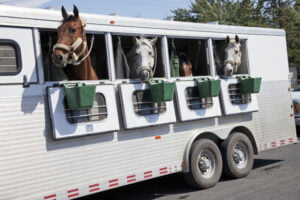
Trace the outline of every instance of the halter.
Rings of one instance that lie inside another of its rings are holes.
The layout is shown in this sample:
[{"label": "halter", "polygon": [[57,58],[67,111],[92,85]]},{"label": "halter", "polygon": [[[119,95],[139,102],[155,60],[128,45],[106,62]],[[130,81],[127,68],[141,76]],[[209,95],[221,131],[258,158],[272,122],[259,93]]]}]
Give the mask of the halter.
[{"label": "halter", "polygon": [[136,70],[137,76],[141,71],[146,70],[150,73],[150,77],[153,77],[155,73],[157,65],[157,51],[155,45],[153,48],[152,46],[154,53],[154,63],[153,68],[152,70],[150,66],[139,66]]},{"label": "halter", "polygon": [[234,62],[230,60],[225,60],[224,62],[224,66],[228,65],[226,64],[232,64],[230,65],[235,66]]},{"label": "halter", "polygon": [[[83,40],[82,34],[81,37],[77,38],[75,42],[70,46],[66,45],[62,43],[58,43],[53,46],[53,51],[55,51],[57,49],[61,49],[65,51],[69,54],[69,57],[67,58],[70,58],[67,63],[70,64],[74,65],[78,65],[88,57],[91,52],[92,46],[93,48],[94,38],[94,34],[92,37],[91,42],[91,46],[87,54],[79,61],[78,60],[84,53],[86,51],[87,47],[87,41]],[[83,29],[86,25],[86,21],[82,18],[80,16],[79,20],[80,19],[82,26]],[[81,51],[78,53],[76,53],[76,50],[81,46],[82,46]]]},{"label": "halter", "polygon": [[153,69],[151,69],[151,66],[140,66],[137,68],[136,69],[136,74],[138,75],[141,71],[146,70],[150,73],[150,75],[151,79],[154,75],[156,70],[157,62],[157,53],[155,44],[153,47],[151,44],[144,43],[146,44],[152,48],[153,48],[154,58],[154,62]]}]

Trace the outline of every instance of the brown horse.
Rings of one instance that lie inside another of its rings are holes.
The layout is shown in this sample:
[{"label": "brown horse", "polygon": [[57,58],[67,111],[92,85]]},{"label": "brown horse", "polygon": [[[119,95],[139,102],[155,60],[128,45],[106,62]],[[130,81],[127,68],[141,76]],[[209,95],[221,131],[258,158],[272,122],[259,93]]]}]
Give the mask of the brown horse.
[{"label": "brown horse", "polygon": [[192,71],[192,66],[191,62],[188,57],[187,54],[183,53],[182,53],[178,55],[180,56],[179,57],[180,71],[179,69],[180,73],[180,76],[186,77],[189,76],[193,76]]},{"label": "brown horse", "polygon": [[97,74],[95,72],[92,66],[87,45],[87,40],[84,28],[86,24],[84,20],[79,17],[79,13],[78,9],[74,4],[73,15],[69,15],[63,6],[61,10],[63,18],[63,23],[59,26],[57,30],[58,34],[58,39],[56,43],[53,48],[52,60],[54,64],[58,67],[63,69],[69,80],[98,80]]}]

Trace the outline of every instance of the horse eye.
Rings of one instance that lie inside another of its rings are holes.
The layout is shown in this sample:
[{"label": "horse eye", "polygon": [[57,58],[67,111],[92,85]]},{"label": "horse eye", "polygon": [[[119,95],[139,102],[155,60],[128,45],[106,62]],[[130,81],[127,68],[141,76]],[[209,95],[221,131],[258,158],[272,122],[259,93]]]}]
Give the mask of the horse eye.
[{"label": "horse eye", "polygon": [[74,28],[73,27],[70,31],[71,33],[75,33],[77,30]]},{"label": "horse eye", "polygon": [[236,50],[235,53],[238,54],[240,52]]},{"label": "horse eye", "polygon": [[152,52],[148,52],[148,53],[151,57],[152,53]]}]

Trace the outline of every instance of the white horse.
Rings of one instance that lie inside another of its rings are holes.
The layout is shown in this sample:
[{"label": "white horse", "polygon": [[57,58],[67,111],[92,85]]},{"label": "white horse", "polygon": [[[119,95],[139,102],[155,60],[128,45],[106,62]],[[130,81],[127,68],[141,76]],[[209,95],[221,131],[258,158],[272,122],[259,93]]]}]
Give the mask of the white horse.
[{"label": "white horse", "polygon": [[235,39],[230,39],[228,35],[226,39],[226,41],[227,45],[225,49],[224,71],[224,75],[226,76],[230,76],[236,73],[237,73],[238,69],[241,63],[242,52],[241,51],[241,44],[238,36],[236,34]]},{"label": "white horse", "polygon": [[148,39],[144,37],[141,36],[139,39],[135,37],[134,38],[134,46],[129,52],[126,56],[129,62],[130,70],[130,78],[138,78],[142,80],[147,80],[153,77],[154,76],[157,60],[157,54],[156,50],[155,45],[157,38],[152,39]]}]

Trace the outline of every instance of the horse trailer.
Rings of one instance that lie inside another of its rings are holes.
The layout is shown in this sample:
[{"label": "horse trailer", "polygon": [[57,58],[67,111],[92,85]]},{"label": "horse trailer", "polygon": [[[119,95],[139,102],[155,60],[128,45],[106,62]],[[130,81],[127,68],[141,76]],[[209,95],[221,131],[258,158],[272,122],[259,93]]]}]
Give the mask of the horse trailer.
[{"label": "horse trailer", "polygon": [[[70,80],[53,63],[53,48],[58,38],[56,30],[62,23],[61,12],[50,10],[15,7],[0,4],[0,200],[58,200],[71,199],[178,172],[182,172],[190,184],[199,188],[207,188],[215,185],[223,173],[235,178],[245,177],[253,167],[253,156],[261,151],[297,142],[290,88],[285,30],[156,20],[89,14],[79,15],[86,20],[86,36],[93,68],[99,80]],[[139,41],[149,38],[155,47],[155,62],[156,68],[148,81],[128,77],[128,68],[132,65],[126,61],[126,56],[135,42]],[[240,55],[239,68],[234,68],[234,75],[224,75],[218,64],[227,66],[236,62],[224,62],[228,55],[221,50],[230,40],[240,43],[235,53]],[[178,70],[178,62],[187,66],[188,76],[182,75]],[[86,107],[76,107],[75,102],[86,103],[88,97],[92,104]],[[93,92],[86,91],[92,85]],[[74,89],[84,93],[72,93]],[[60,44],[57,48],[66,47]],[[73,14],[78,17],[78,11]],[[71,107],[72,100],[75,106]]]}]

